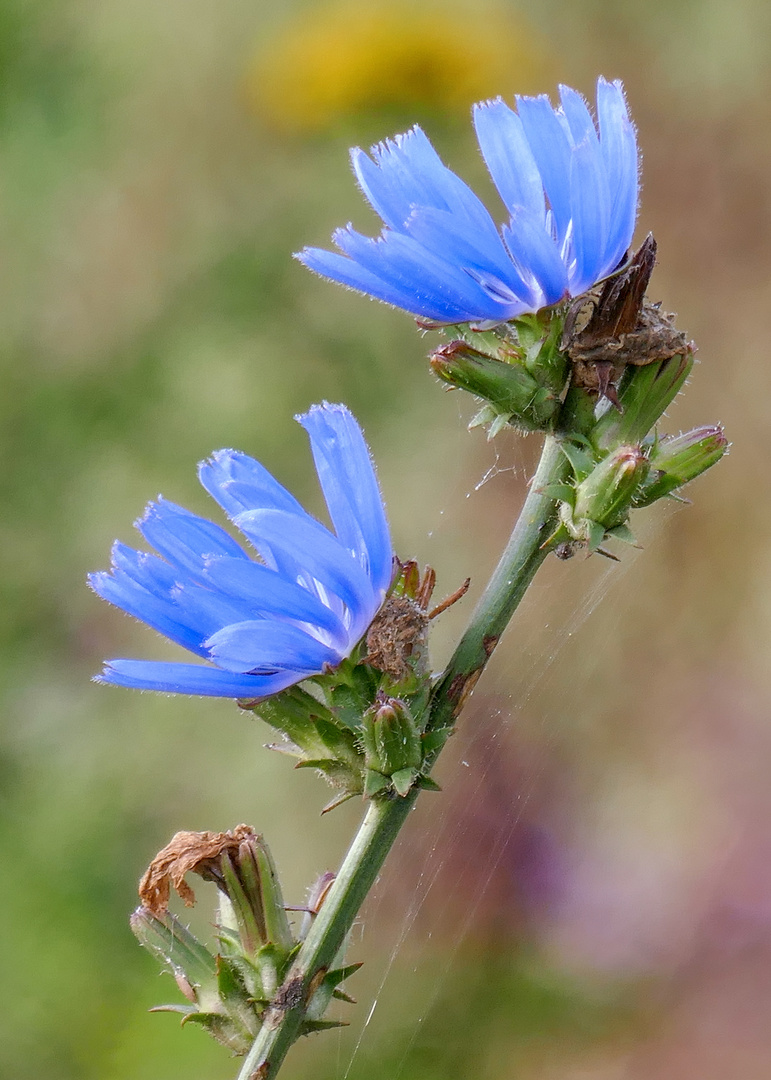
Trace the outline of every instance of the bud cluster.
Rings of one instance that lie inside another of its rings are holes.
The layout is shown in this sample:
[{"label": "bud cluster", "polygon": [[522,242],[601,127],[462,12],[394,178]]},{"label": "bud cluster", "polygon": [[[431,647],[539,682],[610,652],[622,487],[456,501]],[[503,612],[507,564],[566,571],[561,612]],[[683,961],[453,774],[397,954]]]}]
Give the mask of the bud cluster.
[{"label": "bud cluster", "polygon": [[487,424],[491,438],[508,423],[523,432],[551,430],[559,413],[568,372],[568,360],[559,347],[562,325],[561,316],[552,311],[522,317],[485,332],[466,326],[448,327],[448,331],[457,333],[459,337],[434,351],[430,358],[431,371],[445,383],[468,391],[485,402],[472,422],[470,427]]},{"label": "bud cluster", "polygon": [[694,347],[676,327],[674,317],[646,300],[646,291],[655,262],[656,243],[650,234],[635,254],[609,278],[567,304],[559,304],[484,331],[467,325],[444,328],[457,337],[431,354],[431,369],[442,381],[472,393],[485,404],[469,426],[487,424],[491,438],[507,423],[523,431],[545,430],[557,436],[571,468],[565,482],[553,485],[549,493],[559,502],[558,525],[549,542],[563,558],[580,546],[596,552],[607,538],[634,540],[628,526],[629,512],[671,495],[717,462],[728,448],[721,427],[701,427],[675,437],[657,435],[656,425],[687,380],[694,361]]},{"label": "bud cluster", "polygon": [[428,567],[421,578],[416,562],[401,563],[390,593],[360,646],[338,667],[265,700],[239,703],[283,735],[283,739],[270,747],[297,759],[296,767],[316,770],[338,791],[324,812],[355,796],[405,797],[415,784],[436,791],[436,785],[427,774],[427,762],[446,735],[426,731],[428,698],[431,686],[427,640],[430,619],[462,596],[468,586],[467,581],[450,600],[429,611],[436,574]]},{"label": "bud cluster", "polygon": [[627,368],[619,385],[618,406],[610,407],[594,422],[562,437],[561,446],[570,466],[570,477],[551,492],[559,501],[559,526],[550,539],[563,558],[569,556],[577,545],[604,552],[600,545],[609,538],[635,542],[628,523],[631,510],[650,505],[667,496],[678,498],[678,490],[719,461],[729,446],[721,426],[705,426],[677,436],[658,436],[654,425],[679,391],[693,363],[691,354],[649,365]]},{"label": "bud cluster", "polygon": [[[292,963],[335,877],[325,874],[312,886],[298,933],[289,923],[274,863],[262,837],[243,824],[229,833],[178,833],[154,859],[140,883],[141,904],[130,920],[135,935],[174,976],[188,1004],[161,1006],[159,1010],[182,1013],[184,1023],[199,1024],[236,1054],[245,1054],[292,984]],[[325,811],[356,795],[380,799],[403,799],[415,787],[438,790],[427,774],[428,764],[448,732],[426,732],[430,680],[427,641],[429,620],[465,593],[468,582],[451,598],[429,611],[436,576],[429,567],[422,577],[415,562],[400,563],[389,595],[358,648],[337,667],[260,701],[240,701],[283,736],[274,748],[297,759],[297,767],[315,769],[338,790]],[[172,886],[188,905],[196,900],[184,876],[190,872],[216,884],[221,893],[216,925],[217,952],[212,952],[167,909]],[[303,1034],[340,1025],[323,1017],[333,998],[350,1001],[339,985],[360,966],[334,966],[312,984],[304,1009]]]},{"label": "bud cluster", "polygon": [[[299,934],[292,933],[274,864],[265,840],[244,824],[228,833],[180,832],[154,859],[140,883],[141,905],[131,917],[131,927],[138,940],[155,955],[165,970],[171,971],[188,1004],[162,1005],[153,1010],[181,1013],[184,1023],[200,1025],[235,1054],[245,1054],[280,996],[292,962],[335,877],[326,873],[311,888]],[[220,891],[219,913],[215,923],[217,951],[213,952],[167,909],[171,885],[189,907],[196,899],[184,876],[190,872],[215,883]],[[352,1001],[339,985],[359,968],[358,964],[330,969],[313,985],[308,1001],[302,1034],[341,1025],[338,1021],[322,1019],[332,999]]]}]

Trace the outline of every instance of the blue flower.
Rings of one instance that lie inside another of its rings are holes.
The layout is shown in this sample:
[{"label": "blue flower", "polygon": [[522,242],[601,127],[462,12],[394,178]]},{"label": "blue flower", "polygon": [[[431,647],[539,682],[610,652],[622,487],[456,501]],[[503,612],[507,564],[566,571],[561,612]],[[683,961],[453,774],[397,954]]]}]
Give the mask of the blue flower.
[{"label": "blue flower", "polygon": [[349,227],[337,230],[332,239],[343,254],[307,247],[296,257],[317,273],[436,323],[499,323],[581,294],[615,270],[627,252],[634,230],[638,200],[638,155],[635,130],[627,110],[621,83],[597,80],[597,126],[581,94],[560,86],[561,107],[554,109],[546,96],[518,98],[516,113],[499,99],[474,106],[474,122],[482,155],[511,219],[499,230],[476,194],[442,162],[420,127],[373,147],[371,158],[357,148],[352,151],[352,164],[363,193],[386,224],[379,238],[370,240]]},{"label": "blue flower", "polygon": [[90,575],[89,584],[100,596],[210,663],[196,664],[119,659],[107,662],[99,681],[155,691],[241,698],[262,698],[340,663],[363,637],[384,599],[392,577],[392,548],[383,504],[369,452],[357,422],[345,406],[322,403],[297,419],[307,432],[334,533],[312,518],[258,461],[233,450],[221,450],[199,466],[200,482],[258,553],[262,561],[254,560],[223,528],[160,497],[150,505],[136,527],[158,554],[141,553],[116,541],[112,552],[113,571]]}]

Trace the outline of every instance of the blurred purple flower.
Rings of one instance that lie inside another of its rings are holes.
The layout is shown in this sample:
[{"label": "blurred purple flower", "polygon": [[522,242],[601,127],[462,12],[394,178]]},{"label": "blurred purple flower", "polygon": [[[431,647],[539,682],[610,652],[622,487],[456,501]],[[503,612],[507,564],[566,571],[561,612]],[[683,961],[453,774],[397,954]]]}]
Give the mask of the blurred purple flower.
[{"label": "blurred purple flower", "polygon": [[116,541],[112,555],[112,571],[92,574],[88,581],[96,593],[210,663],[204,665],[120,659],[107,662],[97,681],[155,691],[241,698],[262,698],[342,662],[366,632],[389,588],[392,572],[392,549],[387,521],[371,458],[359,426],[346,407],[324,403],[298,418],[310,437],[315,465],[335,533],[318,523],[259,462],[237,451],[221,450],[199,466],[200,482],[261,556],[257,562],[221,527],[160,497],[149,505],[136,527],[158,554],[141,553]]},{"label": "blurred purple flower", "polygon": [[635,129],[628,113],[621,83],[598,79],[596,126],[583,96],[568,87],[560,86],[560,108],[553,108],[547,96],[517,98],[516,113],[499,99],[474,106],[474,121],[481,152],[511,219],[500,231],[475,193],[443,163],[419,126],[374,147],[371,158],[358,148],[352,150],[352,164],[364,195],[386,224],[379,238],[370,240],[349,227],[337,230],[332,239],[343,254],[307,247],[296,257],[314,272],[436,323],[499,323],[583,293],[619,266],[631,242],[638,206],[638,156]]}]

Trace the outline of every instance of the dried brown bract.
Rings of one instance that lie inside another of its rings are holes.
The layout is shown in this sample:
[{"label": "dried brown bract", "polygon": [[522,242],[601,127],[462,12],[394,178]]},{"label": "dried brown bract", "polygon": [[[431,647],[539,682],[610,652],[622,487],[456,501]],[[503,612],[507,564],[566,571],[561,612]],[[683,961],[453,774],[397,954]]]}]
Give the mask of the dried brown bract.
[{"label": "dried brown bract", "polygon": [[644,298],[655,262],[656,242],[650,233],[625,269],[605,282],[598,297],[590,293],[576,299],[567,311],[561,346],[573,364],[573,384],[591,391],[617,405],[616,383],[627,365],[641,366],[666,360],[694,349],[685,334],[675,329],[674,315],[661,312],[659,305],[645,302]]},{"label": "dried brown bract", "polygon": [[403,682],[414,673],[409,661],[426,649],[428,622],[459,600],[469,588],[470,578],[453,594],[430,611],[429,607],[436,581],[435,571],[428,565],[421,579],[417,564],[412,560],[402,564],[401,575],[404,585],[404,592],[387,599],[370,626],[366,639],[367,653],[364,662],[389,675],[395,683]]},{"label": "dried brown bract", "polygon": [[367,655],[363,660],[368,664],[389,675],[396,684],[407,679],[413,674],[409,661],[419,649],[425,647],[429,618],[427,613],[417,601],[405,595],[389,597],[374,619],[367,634]]}]

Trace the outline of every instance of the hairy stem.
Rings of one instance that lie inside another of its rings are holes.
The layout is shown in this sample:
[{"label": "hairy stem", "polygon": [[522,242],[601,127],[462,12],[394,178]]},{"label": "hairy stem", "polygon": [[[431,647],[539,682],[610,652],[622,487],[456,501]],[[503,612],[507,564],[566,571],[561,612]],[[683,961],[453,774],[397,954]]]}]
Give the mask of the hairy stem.
[{"label": "hairy stem", "polygon": [[556,526],[556,502],[545,489],[550,484],[563,480],[568,473],[569,465],[555,436],[547,436],[537,471],[531,482],[528,495],[508,543],[472,616],[469,624],[432,694],[429,729],[451,727],[484,668],[508,623],[549,550],[546,542]]},{"label": "hairy stem", "polygon": [[[415,786],[406,797],[374,798],[317,917],[271,1007],[265,1015],[263,1025],[239,1072],[238,1080],[274,1080],[288,1050],[301,1031],[310,998],[342,946],[420,790]],[[437,683],[432,696],[429,729],[450,729],[547,552],[545,545],[555,525],[555,502],[545,490],[548,484],[564,479],[568,464],[554,436],[547,436],[538,469],[511,538],[472,616],[471,621],[447,667]]]},{"label": "hairy stem", "polygon": [[298,1036],[304,1019],[308,1001],[319,980],[332,964],[355,920],[366,896],[376,879],[384,861],[415,801],[418,789],[413,789],[405,798],[373,799],[335,880],[296,959],[265,1018],[261,1029],[238,1074],[238,1080],[273,1080],[289,1048]]}]

